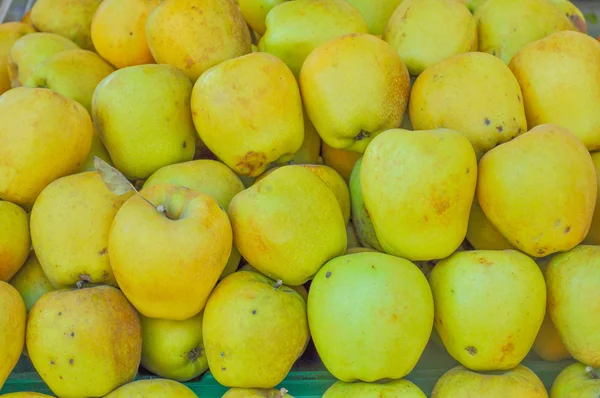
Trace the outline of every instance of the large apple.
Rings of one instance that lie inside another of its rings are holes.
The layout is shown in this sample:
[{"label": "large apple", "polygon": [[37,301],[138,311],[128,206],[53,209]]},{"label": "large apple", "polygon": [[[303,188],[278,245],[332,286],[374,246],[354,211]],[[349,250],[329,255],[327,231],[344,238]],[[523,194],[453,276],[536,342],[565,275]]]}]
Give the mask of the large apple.
[{"label": "large apple", "polygon": [[220,384],[230,387],[257,388],[273,388],[283,380],[308,343],[309,333],[306,315],[306,302],[296,291],[257,272],[241,271],[228,276],[219,283],[211,295],[204,311],[203,330],[205,348],[211,373]]},{"label": "large apple", "polygon": [[103,396],[125,383],[132,381],[136,375],[140,361],[142,345],[142,332],[138,314],[118,289],[110,286],[98,286],[79,289],[66,289],[53,291],[41,297],[34,305],[29,314],[27,323],[26,342],[28,353],[34,367],[48,386],[57,396],[66,398],[95,397]]},{"label": "large apple", "polygon": [[183,384],[172,380],[164,379],[152,379],[148,380],[138,380],[124,385],[104,397],[107,398],[129,398],[138,397],[167,398],[197,398],[196,394],[189,388]]},{"label": "large apple", "polygon": [[575,363],[562,370],[553,383],[550,394],[550,398],[596,398],[600,396],[600,373],[596,370],[581,363]]},{"label": "large apple", "polygon": [[19,87],[8,91],[0,97],[0,160],[0,199],[13,202],[29,210],[40,192],[50,183],[58,178],[75,172],[85,160],[91,148],[93,127],[89,114],[80,104],[49,89]]},{"label": "large apple", "polygon": [[445,373],[438,381],[434,387],[432,394],[432,398],[454,398],[471,397],[502,398],[506,397],[515,398],[547,398],[548,395],[542,381],[528,368],[522,365],[518,365],[513,369],[499,372],[489,373],[478,373],[470,370],[462,366],[458,366]]},{"label": "large apple", "polygon": [[[124,203],[114,219],[109,236],[108,253],[115,277],[124,294],[143,315],[148,317],[175,320],[183,320],[200,313],[225,266],[230,255],[232,244],[232,232],[228,216],[213,198],[205,194],[177,185],[161,184],[144,189]],[[157,207],[164,208],[164,213],[157,211]]]},{"label": "large apple", "polygon": [[431,290],[423,273],[412,263],[407,260],[381,253],[365,252],[341,256],[327,262],[318,272],[311,284],[308,301],[308,315],[311,334],[317,350],[325,366],[338,379],[347,382],[359,380],[370,382],[386,378],[398,379],[403,377],[414,368],[429,339],[433,324],[433,302]]},{"label": "large apple", "polygon": [[191,82],[183,73],[168,65],[138,65],[117,70],[101,81],[94,92],[92,100],[92,114],[94,122],[115,166],[129,178],[144,179],[160,168],[166,165],[192,160],[195,151],[196,135],[190,110]]},{"label": "large apple", "polygon": [[385,383],[366,383],[362,382],[348,383],[340,381],[333,384],[324,394],[322,398],[344,398],[349,397],[372,398],[426,398],[425,394],[413,383],[407,380],[402,379],[390,381]]},{"label": "large apple", "polygon": [[202,339],[202,326],[203,312],[185,320],[179,321],[151,318],[141,316],[143,339],[141,363],[143,367],[159,376],[178,381],[188,381],[198,376],[208,369],[208,365]]}]

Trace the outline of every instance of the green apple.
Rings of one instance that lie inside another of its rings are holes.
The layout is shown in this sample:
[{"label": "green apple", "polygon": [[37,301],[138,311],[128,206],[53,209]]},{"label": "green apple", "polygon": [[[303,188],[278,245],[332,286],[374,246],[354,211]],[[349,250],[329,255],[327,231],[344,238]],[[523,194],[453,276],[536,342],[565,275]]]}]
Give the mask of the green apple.
[{"label": "green apple", "polygon": [[50,291],[54,290],[54,288],[46,276],[34,252],[31,253],[26,262],[10,281],[9,283],[19,292],[26,306],[28,312],[39,298]]},{"label": "green apple", "polygon": [[69,49],[79,49],[77,45],[68,39],[57,34],[49,33],[38,32],[25,35],[16,41],[11,48],[9,55],[8,66],[8,72],[12,87],[18,87],[24,84],[33,73],[35,69],[38,65],[52,56],[62,51]]},{"label": "green apple", "polygon": [[91,36],[91,23],[96,10],[103,0],[79,0],[75,1],[67,0],[37,0],[32,7],[30,16],[32,25],[36,27],[39,31],[59,34],[71,40],[82,48],[92,50],[94,49]]},{"label": "green apple", "polygon": [[182,382],[191,380],[209,369],[202,341],[202,324],[203,312],[199,314],[185,320],[177,321],[145,317],[141,314],[142,334],[142,350],[141,365],[158,376]]},{"label": "green apple", "polygon": [[426,395],[413,383],[407,380],[400,379],[383,383],[366,383],[362,382],[348,383],[340,381],[333,384],[324,394],[322,398],[344,398],[349,397],[372,398],[426,398]]},{"label": "green apple", "polygon": [[596,398],[600,396],[600,374],[597,370],[578,362],[564,368],[554,381],[550,394],[550,398]]},{"label": "green apple", "polygon": [[118,70],[102,80],[95,90],[92,102],[92,114],[94,122],[116,168],[128,177],[134,179],[144,179],[160,168],[166,165],[192,160],[195,150],[196,134],[190,109],[191,82],[182,72],[169,65],[139,65]]},{"label": "green apple", "polygon": [[260,35],[264,35],[266,29],[265,20],[271,9],[287,0],[239,0],[238,4],[241,12],[249,26],[257,33]]},{"label": "green apple", "polygon": [[352,219],[356,232],[357,238],[362,246],[374,249],[383,253],[383,249],[378,240],[369,214],[365,206],[362,191],[360,174],[362,162],[362,156],[355,164],[351,172],[349,185],[351,201]]},{"label": "green apple", "polygon": [[98,157],[107,163],[111,166],[113,166],[113,163],[108,152],[101,139],[94,125],[93,131],[91,147],[86,160],[82,163],[77,172],[96,171],[94,164],[94,158]]},{"label": "green apple", "polygon": [[203,329],[204,343],[211,373],[220,384],[229,387],[256,388],[273,388],[283,380],[308,343],[309,335],[305,301],[296,291],[257,272],[240,271],[228,276],[219,283],[210,296],[204,312]]},{"label": "green apple", "polygon": [[403,0],[381,0],[377,1],[369,0],[347,0],[359,10],[364,17],[368,25],[370,33],[374,35],[382,35],[391,16],[394,11]]},{"label": "green apple", "polygon": [[297,0],[285,2],[275,7],[267,15],[265,22],[266,30],[258,45],[258,51],[271,53],[284,61],[297,77],[305,59],[316,47],[332,39],[351,33],[368,33],[368,27],[364,18],[356,7],[344,0]]},{"label": "green apple", "polygon": [[310,287],[308,301],[308,316],[311,334],[318,353],[327,369],[338,379],[345,382],[362,381],[371,382],[387,378],[394,379],[402,378],[412,370],[426,347],[433,327],[433,298],[427,280],[417,266],[405,259],[375,252],[364,252],[337,257],[329,261],[319,270]]},{"label": "green apple", "polygon": [[37,66],[30,77],[22,84],[27,87],[42,87],[51,89],[78,102],[91,112],[91,105],[93,93],[99,82],[111,73],[116,70],[98,55],[92,51],[76,49],[62,51],[56,54]]}]

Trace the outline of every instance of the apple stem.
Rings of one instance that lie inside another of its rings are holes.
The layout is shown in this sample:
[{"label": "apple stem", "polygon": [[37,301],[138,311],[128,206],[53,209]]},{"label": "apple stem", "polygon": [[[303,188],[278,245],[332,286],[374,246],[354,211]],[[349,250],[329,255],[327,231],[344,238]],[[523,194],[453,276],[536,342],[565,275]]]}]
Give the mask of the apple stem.
[{"label": "apple stem", "polygon": [[274,287],[275,290],[279,290],[277,289],[283,285],[283,281],[279,279],[279,280],[276,281]]},{"label": "apple stem", "polygon": [[598,370],[590,366],[586,366],[585,370],[588,375],[592,378],[597,380],[600,379],[600,375],[598,372]]},{"label": "apple stem", "polygon": [[167,209],[165,205],[163,204],[161,204],[156,207],[156,208],[158,212],[166,216],[167,216]]}]

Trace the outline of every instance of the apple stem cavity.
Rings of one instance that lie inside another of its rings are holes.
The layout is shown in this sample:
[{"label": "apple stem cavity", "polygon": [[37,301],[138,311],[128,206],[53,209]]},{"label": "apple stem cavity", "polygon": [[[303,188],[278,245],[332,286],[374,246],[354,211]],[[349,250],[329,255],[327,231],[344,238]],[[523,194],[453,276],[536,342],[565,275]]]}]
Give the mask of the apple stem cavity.
[{"label": "apple stem cavity", "polygon": [[275,282],[274,289],[274,290],[278,290],[283,284],[283,281],[279,279]]},{"label": "apple stem cavity", "polygon": [[591,378],[596,380],[600,379],[600,374],[598,370],[590,366],[586,366],[585,371]]}]

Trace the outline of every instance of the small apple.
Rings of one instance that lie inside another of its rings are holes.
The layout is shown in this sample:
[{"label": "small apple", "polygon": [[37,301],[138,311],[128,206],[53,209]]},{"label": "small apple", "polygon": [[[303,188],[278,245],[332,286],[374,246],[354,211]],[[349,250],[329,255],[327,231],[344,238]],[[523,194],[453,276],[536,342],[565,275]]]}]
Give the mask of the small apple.
[{"label": "small apple", "polygon": [[514,368],[509,370],[503,371],[480,373],[472,371],[462,366],[458,366],[448,371],[439,379],[434,387],[431,398],[485,397],[486,398],[523,397],[532,398],[548,398],[548,395],[542,382],[535,373],[528,368],[522,365],[518,365]]},{"label": "small apple", "polygon": [[47,293],[55,289],[54,288],[46,276],[34,252],[32,251],[24,265],[21,268],[9,282],[20,294],[26,306],[28,313],[37,300],[46,293]]},{"label": "small apple", "polygon": [[550,394],[550,398],[596,398],[600,396],[600,373],[595,369],[578,362],[564,368],[554,381]]},{"label": "small apple", "polygon": [[230,388],[221,398],[294,398],[288,394],[286,388],[278,389],[274,388],[268,389],[239,388]]},{"label": "small apple", "polygon": [[9,281],[19,270],[25,262],[30,251],[31,243],[29,228],[29,216],[22,208],[10,202],[4,201],[0,201],[0,234],[0,267],[0,281]]},{"label": "small apple", "polygon": [[209,369],[202,341],[202,324],[203,312],[198,314],[185,320],[179,321],[151,318],[141,315],[142,333],[142,350],[141,365],[158,376],[182,382],[191,380]]},{"label": "small apple", "polygon": [[305,301],[296,291],[257,272],[240,271],[228,276],[219,283],[210,296],[204,312],[203,329],[204,343],[211,373],[220,384],[229,387],[254,388],[273,388],[283,380],[308,343],[309,335]]}]

